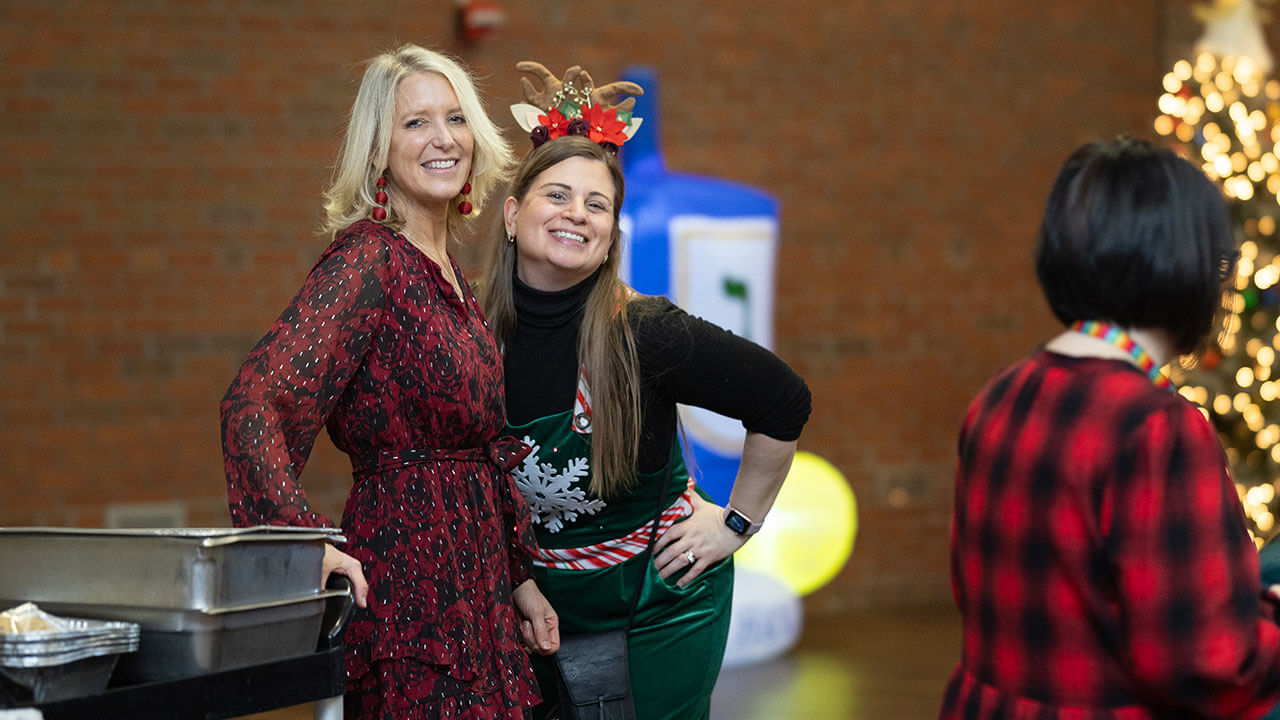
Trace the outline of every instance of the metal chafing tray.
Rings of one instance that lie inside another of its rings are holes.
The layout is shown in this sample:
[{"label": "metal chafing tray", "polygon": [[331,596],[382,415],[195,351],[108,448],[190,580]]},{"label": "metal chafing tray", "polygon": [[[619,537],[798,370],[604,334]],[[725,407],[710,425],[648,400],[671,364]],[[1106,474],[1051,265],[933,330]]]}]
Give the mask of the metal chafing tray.
[{"label": "metal chafing tray", "polygon": [[0,603],[34,602],[49,612],[91,619],[134,622],[142,627],[138,650],[121,658],[111,682],[144,682],[181,678],[266,663],[314,652],[326,601],[347,591],[332,592],[321,589],[322,560],[326,543],[344,540],[336,530],[261,526],[250,528],[146,529],[0,528]]},{"label": "metal chafing tray", "polygon": [[198,610],[69,603],[47,603],[45,607],[55,613],[138,623],[142,629],[137,652],[121,657],[113,678],[113,683],[124,684],[175,679],[240,668],[308,654],[315,651],[327,601],[349,595],[348,589],[323,591],[307,596],[237,606]]},{"label": "metal chafing tray", "polygon": [[325,541],[339,542],[344,538],[335,530],[272,526],[246,528],[102,529],[29,527],[0,528],[0,597],[20,601],[91,604],[194,610],[234,607],[318,593],[321,580],[321,564]]}]

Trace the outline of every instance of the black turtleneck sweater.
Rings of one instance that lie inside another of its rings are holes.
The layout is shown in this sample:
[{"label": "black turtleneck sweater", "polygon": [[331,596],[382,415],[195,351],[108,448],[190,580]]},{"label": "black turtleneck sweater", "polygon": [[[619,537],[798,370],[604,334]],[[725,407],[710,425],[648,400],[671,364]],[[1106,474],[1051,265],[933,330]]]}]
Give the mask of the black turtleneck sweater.
[{"label": "black turtleneck sweater", "polygon": [[[642,433],[637,472],[646,473],[660,469],[669,458],[674,402],[696,406],[741,420],[745,428],[783,441],[797,440],[810,412],[810,394],[803,380],[772,352],[685,312],[663,297],[644,297],[630,302],[627,313],[636,339],[642,402]],[[546,292],[535,290],[515,279],[514,296],[517,324],[513,339],[506,345],[504,362],[507,414],[511,424],[524,424],[545,416],[573,409],[578,373],[577,344],[585,303],[597,276],[564,291]]]}]

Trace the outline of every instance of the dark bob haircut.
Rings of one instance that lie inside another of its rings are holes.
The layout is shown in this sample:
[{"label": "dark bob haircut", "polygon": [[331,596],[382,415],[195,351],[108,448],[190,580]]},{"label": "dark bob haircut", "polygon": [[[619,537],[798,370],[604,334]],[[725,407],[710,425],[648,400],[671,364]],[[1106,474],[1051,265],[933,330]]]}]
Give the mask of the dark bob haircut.
[{"label": "dark bob haircut", "polygon": [[1036,261],[1037,276],[1055,316],[1066,325],[1078,320],[1106,320],[1123,327],[1164,330],[1178,354],[1194,352],[1212,328],[1222,300],[1223,282],[1234,266],[1235,242],[1222,192],[1198,169],[1169,150],[1141,140],[1123,139],[1088,144],[1076,151],[1066,162],[1052,187],[1040,231]]}]

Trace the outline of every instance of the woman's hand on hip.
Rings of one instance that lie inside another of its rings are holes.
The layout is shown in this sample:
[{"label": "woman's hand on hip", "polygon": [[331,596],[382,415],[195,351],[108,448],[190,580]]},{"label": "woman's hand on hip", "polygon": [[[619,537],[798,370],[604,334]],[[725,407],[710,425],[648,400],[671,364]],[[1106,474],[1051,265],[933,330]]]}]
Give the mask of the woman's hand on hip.
[{"label": "woman's hand on hip", "polygon": [[746,542],[744,538],[734,533],[723,524],[723,508],[692,492],[693,512],[691,516],[668,529],[656,542],[654,563],[662,578],[666,579],[683,571],[676,583],[677,587],[685,587],[709,567],[731,555]]}]

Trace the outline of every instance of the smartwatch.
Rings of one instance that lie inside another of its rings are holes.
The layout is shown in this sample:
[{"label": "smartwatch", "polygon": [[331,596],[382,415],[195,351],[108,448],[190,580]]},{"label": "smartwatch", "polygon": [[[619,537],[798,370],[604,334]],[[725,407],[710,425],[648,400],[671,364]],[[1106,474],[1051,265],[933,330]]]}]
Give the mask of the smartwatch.
[{"label": "smartwatch", "polygon": [[759,531],[762,526],[762,522],[753,522],[750,518],[731,506],[726,506],[724,513],[724,524],[733,532],[738,535],[746,537],[754,534]]}]

